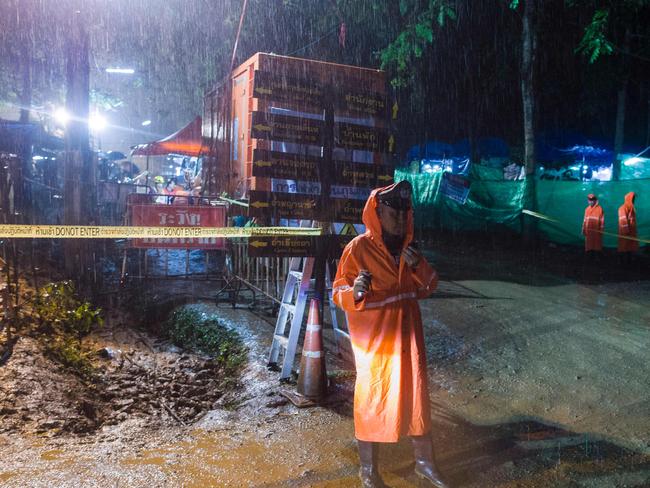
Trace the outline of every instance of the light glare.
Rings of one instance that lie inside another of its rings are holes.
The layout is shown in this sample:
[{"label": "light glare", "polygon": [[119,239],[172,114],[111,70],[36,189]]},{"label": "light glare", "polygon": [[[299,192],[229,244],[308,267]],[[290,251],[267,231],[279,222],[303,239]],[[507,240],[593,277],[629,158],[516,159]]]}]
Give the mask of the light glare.
[{"label": "light glare", "polygon": [[55,121],[61,125],[65,126],[69,120],[69,115],[65,109],[61,107],[56,110],[53,114]]},{"label": "light glare", "polygon": [[105,71],[106,73],[121,74],[134,74],[135,70],[130,68],[106,68]]},{"label": "light glare", "polygon": [[92,131],[100,131],[104,129],[106,125],[106,120],[101,115],[97,114],[93,114],[89,119],[89,126]]}]

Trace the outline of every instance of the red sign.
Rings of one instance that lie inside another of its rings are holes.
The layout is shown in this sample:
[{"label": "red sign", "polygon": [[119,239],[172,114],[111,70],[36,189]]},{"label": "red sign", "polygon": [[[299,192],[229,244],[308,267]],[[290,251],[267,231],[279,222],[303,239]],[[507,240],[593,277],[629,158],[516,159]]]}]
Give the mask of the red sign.
[{"label": "red sign", "polygon": [[[131,225],[136,226],[167,227],[226,227],[226,208],[222,206],[180,206],[160,204],[131,205]],[[183,248],[221,250],[226,250],[225,238],[142,238],[131,240],[131,246],[138,248]]]}]

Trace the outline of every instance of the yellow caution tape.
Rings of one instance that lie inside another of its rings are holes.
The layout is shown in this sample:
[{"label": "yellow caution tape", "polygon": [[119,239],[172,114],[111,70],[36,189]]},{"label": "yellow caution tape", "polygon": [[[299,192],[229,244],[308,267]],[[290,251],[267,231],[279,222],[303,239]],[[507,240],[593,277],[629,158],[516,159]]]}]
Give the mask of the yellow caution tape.
[{"label": "yellow caution tape", "polygon": [[[641,238],[637,238],[604,231],[595,231],[602,234],[629,240],[636,241],[642,243],[650,244],[650,239]],[[522,213],[544,220],[556,223],[561,223],[561,221],[554,219],[543,214],[524,209],[523,208]]]},{"label": "yellow caution tape", "polygon": [[533,216],[540,219],[558,223],[560,223],[561,222],[557,220],[542,214],[525,209],[524,210],[523,208],[522,213]]},{"label": "yellow caution tape", "polygon": [[0,225],[0,238],[37,238],[112,239],[135,238],[243,238],[255,236],[313,236],[322,234],[322,228],[274,227],[159,227],[135,226],[86,226],[64,225]]},{"label": "yellow caution tape", "polygon": [[636,241],[642,243],[650,243],[650,239],[638,238],[633,237],[604,231],[597,231],[603,235],[607,235],[616,237],[628,240]]}]

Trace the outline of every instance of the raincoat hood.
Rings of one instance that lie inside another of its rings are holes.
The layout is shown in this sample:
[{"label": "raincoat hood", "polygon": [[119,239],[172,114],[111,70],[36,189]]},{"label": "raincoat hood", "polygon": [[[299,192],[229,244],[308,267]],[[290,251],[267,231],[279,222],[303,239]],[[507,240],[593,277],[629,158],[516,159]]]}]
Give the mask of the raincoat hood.
[{"label": "raincoat hood", "polygon": [[[373,189],[365,205],[362,216],[362,221],[366,228],[366,233],[370,235],[371,239],[375,239],[383,243],[381,222],[377,213],[377,208],[379,204],[378,193],[395,187],[397,183],[384,187]],[[412,207],[408,212],[405,238],[402,247],[406,247],[413,239],[414,232],[413,213]]]},{"label": "raincoat hood", "polygon": [[633,208],[635,195],[635,192],[630,192],[625,195],[624,200],[624,206],[628,208]]}]

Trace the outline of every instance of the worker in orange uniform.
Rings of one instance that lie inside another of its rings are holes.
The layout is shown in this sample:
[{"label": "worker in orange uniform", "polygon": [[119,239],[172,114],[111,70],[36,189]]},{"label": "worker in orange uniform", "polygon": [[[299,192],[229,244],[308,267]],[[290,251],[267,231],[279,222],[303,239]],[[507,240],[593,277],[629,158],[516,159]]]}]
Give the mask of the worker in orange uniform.
[{"label": "worker in orange uniform", "polygon": [[594,257],[596,252],[602,252],[602,233],[604,229],[604,213],[602,207],[599,205],[597,197],[593,194],[588,194],[588,205],[585,210],[582,228],[582,233],[585,237],[585,250],[590,258]]},{"label": "worker in orange uniform", "polygon": [[415,472],[439,488],[447,487],[436,467],[430,431],[431,425],[424,338],[419,306],[416,300],[428,297],[437,286],[438,276],[413,244],[413,218],[410,183],[403,181],[390,186],[373,190],[364,208],[362,219],[367,231],[353,240],[344,249],[333,286],[334,302],[346,312],[357,374],[354,398],[354,422],[361,466],[360,477],[364,488],[385,486],[379,472],[377,463],[379,443],[396,443],[402,436],[411,436],[416,460]]},{"label": "worker in orange uniform", "polygon": [[636,213],[634,205],[635,201],[635,192],[628,192],[625,196],[623,205],[618,208],[618,251],[625,262],[629,264],[633,253],[639,250],[639,244],[637,240],[637,225]]}]

